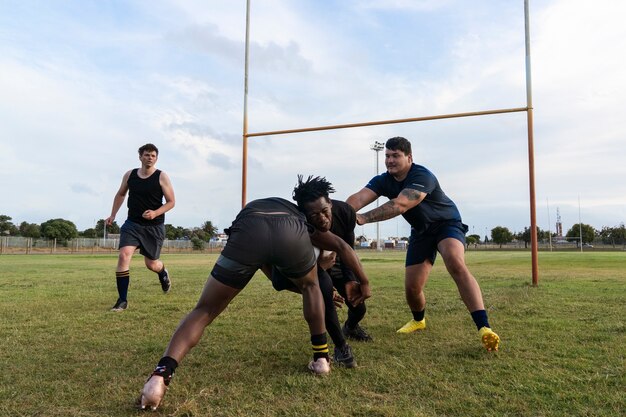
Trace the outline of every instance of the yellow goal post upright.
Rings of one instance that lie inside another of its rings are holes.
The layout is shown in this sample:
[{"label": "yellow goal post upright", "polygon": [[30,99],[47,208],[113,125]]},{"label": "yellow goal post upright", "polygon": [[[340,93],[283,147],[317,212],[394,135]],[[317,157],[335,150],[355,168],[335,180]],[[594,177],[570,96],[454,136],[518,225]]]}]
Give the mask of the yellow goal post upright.
[{"label": "yellow goal post upright", "polygon": [[390,124],[406,123],[444,119],[488,115],[517,112],[526,112],[527,120],[528,155],[531,238],[532,286],[538,286],[538,245],[536,221],[536,210],[534,154],[533,119],[532,94],[530,48],[529,21],[529,0],[524,0],[525,36],[525,64],[526,86],[526,107],[488,110],[460,113],[387,120],[369,121],[365,122],[320,126],[260,132],[248,132],[248,111],[247,107],[248,87],[249,55],[250,21],[250,0],[247,0],[246,5],[245,61],[244,82],[243,129],[242,174],[242,207],[246,205],[247,185],[247,155],[248,139],[252,137],[271,136],[277,135],[361,127]]}]

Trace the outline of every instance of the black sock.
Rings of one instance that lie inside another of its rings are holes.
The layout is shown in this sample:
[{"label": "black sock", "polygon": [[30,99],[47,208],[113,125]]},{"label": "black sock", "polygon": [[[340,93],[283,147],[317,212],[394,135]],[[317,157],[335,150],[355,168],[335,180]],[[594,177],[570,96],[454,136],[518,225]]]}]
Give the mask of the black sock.
[{"label": "black sock", "polygon": [[314,360],[321,358],[325,358],[329,360],[328,348],[326,332],[318,335],[311,335],[311,341],[312,345],[314,354]]},{"label": "black sock", "polygon": [[425,313],[425,309],[421,311],[411,311],[413,316],[413,319],[416,321],[420,321],[424,319]]},{"label": "black sock", "polygon": [[165,275],[165,266],[163,263],[163,267],[162,270],[157,273],[159,277],[159,278],[163,279]]},{"label": "black sock", "polygon": [[476,325],[478,330],[479,330],[483,327],[488,327],[490,328],[488,321],[486,310],[477,310],[473,312],[471,312],[471,316],[474,321]]},{"label": "black sock", "polygon": [[119,296],[119,299],[123,301],[127,301],[127,296],[129,285],[130,278],[129,274],[129,270],[125,270],[127,271],[116,272],[116,276],[117,288]]},{"label": "black sock", "polygon": [[169,385],[172,377],[179,363],[174,359],[168,356],[164,356],[166,357],[161,358],[159,362],[152,375],[163,376],[165,385]]}]

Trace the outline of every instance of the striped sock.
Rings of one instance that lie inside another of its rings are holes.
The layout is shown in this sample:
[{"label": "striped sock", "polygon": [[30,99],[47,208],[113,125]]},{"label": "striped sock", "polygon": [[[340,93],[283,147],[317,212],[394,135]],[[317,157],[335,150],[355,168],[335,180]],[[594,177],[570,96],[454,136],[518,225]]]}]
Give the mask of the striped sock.
[{"label": "striped sock", "polygon": [[329,352],[326,333],[323,333],[318,335],[311,335],[311,340],[314,356],[313,354],[314,360],[321,358],[325,358],[329,360]]},{"label": "striped sock", "polygon": [[129,270],[125,270],[127,271],[116,272],[116,276],[117,288],[120,300],[127,301],[127,296],[129,285],[130,278],[129,274]]}]

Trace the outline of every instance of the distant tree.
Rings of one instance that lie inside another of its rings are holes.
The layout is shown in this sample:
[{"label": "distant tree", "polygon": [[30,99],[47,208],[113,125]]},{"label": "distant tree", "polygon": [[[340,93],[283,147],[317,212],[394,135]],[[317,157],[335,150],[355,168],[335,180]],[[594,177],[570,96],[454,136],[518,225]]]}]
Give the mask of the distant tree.
[{"label": "distant tree", "polygon": [[205,246],[205,241],[196,236],[195,236],[191,238],[191,240],[192,246],[194,250],[203,250]]},{"label": "distant tree", "polygon": [[[517,234],[516,238],[524,242],[526,249],[531,242],[531,231],[530,227],[524,227],[524,231]],[[542,230],[537,226],[537,237],[538,241],[544,241],[549,239],[550,233]]]},{"label": "distant tree", "polygon": [[495,243],[500,245],[501,249],[502,245],[512,241],[513,239],[513,235],[507,227],[497,226],[491,230],[492,239]]},{"label": "distant tree", "polygon": [[213,225],[211,221],[205,221],[202,226],[201,228],[208,236],[209,240],[217,234],[218,228]]},{"label": "distant tree", "polygon": [[97,233],[96,229],[92,228],[88,228],[81,232],[79,232],[79,236],[87,238],[97,238],[101,236]]},{"label": "distant tree", "polygon": [[[102,237],[104,236],[104,232],[105,220],[101,219],[97,221],[95,228],[96,237]],[[120,232],[120,227],[115,220],[110,226],[107,226],[107,234],[111,233],[114,234],[119,234]]]},{"label": "distant tree", "polygon": [[472,234],[467,237],[470,237],[472,238],[477,241],[475,242],[478,243],[480,242],[480,236],[477,234]]},{"label": "distant tree", "polygon": [[41,236],[40,226],[36,224],[24,221],[20,224],[19,229],[19,234],[24,237],[36,238],[40,238]]},{"label": "distant tree", "polygon": [[466,236],[466,244],[469,249],[470,244],[471,245],[474,245],[480,242],[480,236],[475,234],[471,234],[473,235]]},{"label": "distant tree", "polygon": [[76,227],[74,223],[68,220],[58,218],[49,220],[41,224],[41,233],[45,238],[52,239],[56,239],[61,243],[65,243],[69,240],[74,238],[78,236],[78,232]]},{"label": "distant tree", "polygon": [[180,227],[181,226],[176,227],[170,224],[166,224],[165,226],[165,230],[166,238],[170,240],[174,240],[181,239],[185,237],[186,237],[185,230],[184,228]]},{"label": "distant tree", "polygon": [[604,226],[599,233],[599,237],[601,238],[602,242],[606,244],[610,244],[614,247],[617,245],[626,245],[626,228],[623,222],[619,226],[615,227],[610,227]]},{"label": "distant tree", "polygon": [[11,222],[12,218],[10,216],[4,215],[0,215],[0,235],[16,235],[19,233],[19,229]]},{"label": "distant tree", "polygon": [[592,226],[585,224],[574,224],[568,231],[565,237],[572,241],[576,240],[578,246],[580,239],[580,232],[582,229],[582,243],[590,243],[594,241],[596,234],[596,230]]}]

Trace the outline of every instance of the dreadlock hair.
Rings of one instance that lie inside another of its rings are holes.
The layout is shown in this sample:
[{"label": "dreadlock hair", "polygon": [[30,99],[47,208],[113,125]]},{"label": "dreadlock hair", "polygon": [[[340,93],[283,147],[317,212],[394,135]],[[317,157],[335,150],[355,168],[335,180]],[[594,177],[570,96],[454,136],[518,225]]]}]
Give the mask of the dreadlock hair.
[{"label": "dreadlock hair", "polygon": [[322,197],[329,199],[329,194],[335,192],[335,190],[330,182],[327,181],[326,178],[322,177],[309,175],[306,181],[303,181],[303,175],[299,174],[298,176],[298,182],[293,191],[292,198],[296,201],[298,206],[301,208],[303,204],[314,201]]}]

